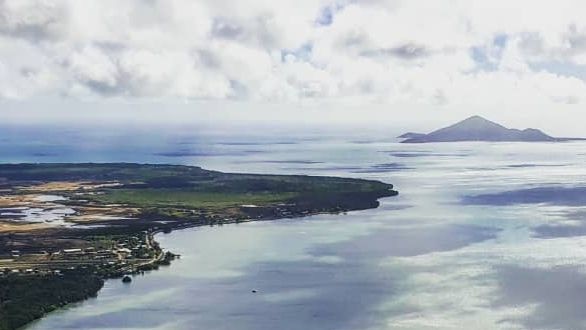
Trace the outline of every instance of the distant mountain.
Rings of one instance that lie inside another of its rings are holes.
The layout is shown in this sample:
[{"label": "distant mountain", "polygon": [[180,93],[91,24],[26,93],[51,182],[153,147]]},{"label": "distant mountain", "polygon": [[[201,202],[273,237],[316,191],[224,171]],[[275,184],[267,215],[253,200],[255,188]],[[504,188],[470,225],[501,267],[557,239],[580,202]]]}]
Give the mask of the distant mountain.
[{"label": "distant mountain", "polygon": [[412,132],[408,132],[400,136],[398,136],[398,138],[405,139],[411,139],[420,138],[426,136],[426,134],[416,133]]},{"label": "distant mountain", "polygon": [[479,116],[473,116],[451,126],[437,130],[428,134],[407,133],[399,137],[406,139],[401,143],[417,143],[440,142],[473,141],[481,141],[504,142],[508,141],[545,142],[549,142],[565,140],[571,139],[558,139],[550,136],[537,129],[533,129],[529,128],[524,130],[514,129],[510,129]]}]

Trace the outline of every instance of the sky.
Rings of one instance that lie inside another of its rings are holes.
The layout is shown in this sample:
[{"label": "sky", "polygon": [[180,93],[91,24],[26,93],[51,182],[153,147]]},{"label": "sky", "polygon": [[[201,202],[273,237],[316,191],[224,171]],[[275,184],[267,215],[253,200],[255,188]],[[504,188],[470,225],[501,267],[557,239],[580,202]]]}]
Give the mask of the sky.
[{"label": "sky", "polygon": [[415,130],[428,130],[477,113],[512,127],[538,127],[559,135],[586,135],[584,104],[586,100],[586,2],[571,0],[542,1],[398,0],[245,0],[240,1],[218,0],[0,0],[0,111],[4,122],[51,122],[129,120],[157,122],[266,122],[299,124],[356,123],[409,127]]}]

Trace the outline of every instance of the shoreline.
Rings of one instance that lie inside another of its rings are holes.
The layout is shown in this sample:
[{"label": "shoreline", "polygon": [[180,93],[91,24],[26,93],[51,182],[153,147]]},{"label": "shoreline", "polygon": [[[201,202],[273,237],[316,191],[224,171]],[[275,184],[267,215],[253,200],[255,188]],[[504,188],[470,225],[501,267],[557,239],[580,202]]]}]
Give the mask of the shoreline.
[{"label": "shoreline", "polygon": [[[11,210],[1,222],[7,225],[0,234],[0,303],[0,330],[17,329],[59,308],[97,295],[105,280],[123,278],[127,275],[146,272],[171,263],[177,256],[161,247],[155,238],[156,234],[187,228],[304,217],[320,214],[334,214],[376,208],[380,205],[379,199],[398,195],[392,184],[372,180],[319,176],[222,173],[191,166],[154,164],[107,163],[43,163],[37,164],[0,164],[0,208]],[[27,230],[17,230],[26,221],[38,223],[42,226]],[[64,226],[51,225],[56,220],[55,224],[68,223]]]},{"label": "shoreline", "polygon": [[[362,211],[379,207],[380,203],[376,198],[376,205],[372,204],[372,207],[354,208],[350,209],[326,211],[320,211],[294,214],[284,217],[268,217],[256,219],[248,219],[244,220],[236,219],[229,219],[218,224],[194,223],[188,220],[180,222],[174,222],[164,228],[150,229],[146,234],[153,250],[157,252],[156,257],[147,262],[137,265],[132,265],[131,269],[122,272],[118,271],[100,276],[98,276],[100,282],[99,287],[90,288],[90,292],[86,294],[79,299],[68,301],[53,309],[47,311],[38,317],[14,329],[17,330],[26,330],[29,325],[33,322],[38,322],[44,317],[53,312],[73,304],[82,303],[90,298],[96,298],[107,280],[119,280],[126,275],[134,276],[139,274],[148,276],[147,272],[158,270],[160,266],[170,266],[173,260],[181,256],[165,250],[154,237],[159,234],[171,234],[173,231],[207,226],[222,226],[225,224],[233,224],[264,221],[277,221],[287,219],[297,219],[324,214],[337,214],[355,211]],[[396,196],[396,194],[391,194],[379,198],[384,198]],[[89,276],[87,274],[79,276]],[[0,330],[4,330],[1,326]]]}]

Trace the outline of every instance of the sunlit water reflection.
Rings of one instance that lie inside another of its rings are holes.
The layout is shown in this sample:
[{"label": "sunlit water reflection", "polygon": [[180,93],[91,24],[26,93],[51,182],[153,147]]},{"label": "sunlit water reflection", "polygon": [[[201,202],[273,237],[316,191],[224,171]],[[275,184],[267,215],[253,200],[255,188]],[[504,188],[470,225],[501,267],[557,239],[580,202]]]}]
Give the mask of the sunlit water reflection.
[{"label": "sunlit water reflection", "polygon": [[[104,160],[147,161],[192,164],[223,171],[347,176],[381,180],[395,184],[402,195],[382,200],[379,209],[304,218],[188,229],[156,237],[164,247],[183,257],[166,268],[135,278],[131,285],[124,285],[118,280],[108,281],[98,297],[51,314],[27,329],[317,329],[577,329],[586,327],[583,299],[586,293],[586,223],[581,194],[586,186],[585,143],[474,143],[407,145],[387,142],[361,143],[331,140],[324,141],[232,143],[223,141],[205,152],[192,152],[188,144],[159,146],[156,151],[140,149],[121,158],[117,152]],[[564,199],[554,189],[564,189]],[[534,196],[527,197],[527,188]]]}]

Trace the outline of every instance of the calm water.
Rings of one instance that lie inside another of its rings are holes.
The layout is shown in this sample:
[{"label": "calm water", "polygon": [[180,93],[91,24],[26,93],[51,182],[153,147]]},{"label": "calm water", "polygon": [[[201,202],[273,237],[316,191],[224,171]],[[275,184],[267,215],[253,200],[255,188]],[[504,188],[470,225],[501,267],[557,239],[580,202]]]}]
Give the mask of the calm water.
[{"label": "calm water", "polygon": [[401,196],[383,199],[379,209],[334,215],[189,229],[158,236],[162,246],[183,256],[170,266],[135,278],[131,285],[109,280],[98,297],[54,313],[26,328],[30,330],[53,329],[220,329],[241,330],[264,329],[294,330],[363,329],[578,329],[586,327],[586,213],[586,165],[586,143],[535,144],[513,143],[481,143],[404,145],[386,141],[327,139],[221,139],[203,142],[185,136],[148,139],[144,136],[121,144],[106,140],[86,138],[86,149],[60,141],[15,143],[4,139],[3,161],[90,161],[98,154],[99,161],[136,161],[192,164],[224,171],[334,175],[377,179],[395,184]]}]

